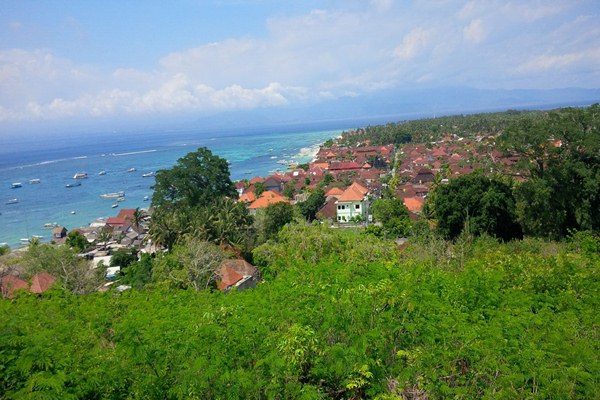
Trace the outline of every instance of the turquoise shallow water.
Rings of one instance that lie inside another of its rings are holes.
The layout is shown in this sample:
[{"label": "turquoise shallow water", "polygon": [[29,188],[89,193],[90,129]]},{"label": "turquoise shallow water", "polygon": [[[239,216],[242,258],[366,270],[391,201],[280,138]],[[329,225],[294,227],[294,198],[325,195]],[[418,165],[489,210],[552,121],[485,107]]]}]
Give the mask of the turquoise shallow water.
[{"label": "turquoise shallow water", "polygon": [[[286,168],[281,161],[307,162],[311,159],[319,144],[340,134],[342,130],[285,131],[274,128],[263,132],[216,134],[188,131],[139,135],[92,138],[71,138],[67,140],[38,140],[27,143],[14,141],[4,145],[0,151],[0,243],[6,243],[13,247],[19,247],[20,239],[38,235],[43,236],[42,241],[50,239],[51,231],[43,229],[45,223],[57,223],[70,229],[86,225],[98,218],[116,215],[121,208],[148,207],[150,202],[144,200],[144,196],[151,197],[154,178],[141,176],[146,173],[170,167],[175,164],[177,159],[199,147],[206,146],[216,154],[230,161],[231,178],[235,180],[267,175],[274,170]],[[125,191],[125,201],[119,203],[119,208],[111,208],[116,199],[101,199],[100,194],[119,191]],[[87,172],[88,179],[73,180],[75,172]],[[19,200],[17,204],[4,204],[13,197]],[[81,183],[80,187],[65,188],[69,183]],[[12,189],[10,185],[19,181],[23,187]],[[33,179],[39,179],[41,183],[33,184],[28,182]],[[101,171],[105,171],[106,175],[97,175]]]}]

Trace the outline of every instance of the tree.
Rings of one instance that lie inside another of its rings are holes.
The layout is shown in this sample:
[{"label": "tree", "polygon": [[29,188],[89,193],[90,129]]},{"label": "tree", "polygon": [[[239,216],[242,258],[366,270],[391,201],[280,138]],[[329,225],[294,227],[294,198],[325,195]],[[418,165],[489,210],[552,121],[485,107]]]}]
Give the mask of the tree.
[{"label": "tree", "polygon": [[89,244],[86,238],[79,231],[75,230],[68,233],[67,238],[65,243],[76,251],[80,253],[84,252],[88,248]]},{"label": "tree", "polygon": [[256,182],[254,185],[256,198],[257,197],[258,197],[263,193],[265,192],[266,188],[263,182]]},{"label": "tree", "polygon": [[119,249],[113,253],[111,259],[110,266],[119,266],[123,270],[133,263],[138,260],[137,254],[137,250],[132,248],[125,249]]},{"label": "tree", "polygon": [[106,248],[107,244],[112,238],[112,234],[111,230],[105,227],[103,227],[98,233],[96,239],[97,242],[103,244],[103,248]]},{"label": "tree", "polygon": [[101,281],[102,271],[92,269],[91,264],[85,259],[81,257],[71,248],[64,246],[54,246],[47,244],[42,244],[35,246],[30,246],[23,257],[23,261],[30,275],[35,273],[44,271],[53,275],[58,278],[61,286],[65,289],[77,294],[89,293],[96,290]]},{"label": "tree", "polygon": [[374,219],[382,224],[383,229],[386,235],[393,237],[401,237],[407,235],[411,227],[409,212],[402,200],[397,198],[388,198],[384,199],[378,199],[373,202],[372,207],[372,211]]},{"label": "tree", "polygon": [[600,230],[600,105],[595,104],[585,109],[566,108],[552,112],[543,118],[527,119],[513,125],[501,136],[501,141],[506,151],[520,156],[522,161],[520,167],[528,171],[529,179],[518,186],[515,193],[519,219],[526,234],[558,239],[566,236],[570,230]]},{"label": "tree", "polygon": [[301,213],[308,221],[312,221],[316,218],[316,214],[325,202],[325,197],[324,192],[322,188],[318,188],[310,193],[310,194],[306,201],[298,204]]},{"label": "tree", "polygon": [[176,208],[196,208],[205,206],[226,197],[236,198],[235,186],[231,183],[227,160],[214,155],[208,149],[203,147],[194,152],[189,153],[178,160],[176,165],[170,169],[160,170],[156,173],[156,182],[153,188],[152,206],[172,209]]},{"label": "tree", "polygon": [[521,227],[517,222],[517,218],[515,210],[515,201],[511,186],[497,178],[488,178],[477,172],[451,180],[448,185],[440,185],[436,191],[433,201],[433,209],[438,223],[437,228],[442,235],[449,239],[456,239],[465,228],[465,224],[469,224],[470,231],[475,237],[485,233],[504,240],[509,240],[522,237]]},{"label": "tree", "polygon": [[258,237],[258,242],[263,243],[276,236],[283,226],[293,221],[294,217],[294,208],[291,204],[284,202],[281,202],[272,204],[263,209],[258,210],[255,221],[255,225]]},{"label": "tree", "polygon": [[162,258],[152,270],[154,280],[158,282],[162,282],[174,287],[186,289],[191,288],[197,291],[204,290],[217,280],[217,272],[221,262],[225,259],[225,255],[219,247],[211,243],[195,238],[190,237],[181,245],[174,248],[172,254],[168,254]]}]

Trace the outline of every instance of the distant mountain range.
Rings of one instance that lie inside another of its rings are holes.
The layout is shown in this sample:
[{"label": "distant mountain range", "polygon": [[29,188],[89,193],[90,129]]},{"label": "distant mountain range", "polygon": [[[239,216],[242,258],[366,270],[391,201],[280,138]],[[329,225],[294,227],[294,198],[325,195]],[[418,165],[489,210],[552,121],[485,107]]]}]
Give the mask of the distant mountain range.
[{"label": "distant mountain range", "polygon": [[43,121],[25,124],[21,123],[6,126],[2,128],[8,138],[14,135],[16,140],[22,140],[24,132],[34,136],[51,134],[59,136],[80,135],[116,135],[163,131],[164,132],[185,130],[217,132],[234,130],[297,129],[344,129],[397,121],[446,115],[501,111],[509,109],[547,109],[571,106],[583,106],[600,102],[600,89],[567,88],[546,90],[526,89],[513,90],[493,89],[478,89],[462,87],[430,88],[417,87],[373,92],[354,97],[344,97],[317,103],[258,108],[223,112],[209,115],[191,114],[168,114],[146,115],[142,118],[128,117],[97,119],[87,117],[76,121],[72,120]]}]

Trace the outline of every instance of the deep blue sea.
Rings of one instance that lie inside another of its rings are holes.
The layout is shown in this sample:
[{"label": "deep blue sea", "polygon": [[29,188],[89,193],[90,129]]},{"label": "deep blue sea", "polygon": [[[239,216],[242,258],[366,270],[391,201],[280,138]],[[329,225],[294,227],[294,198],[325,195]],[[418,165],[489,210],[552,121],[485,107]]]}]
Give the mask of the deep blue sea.
[{"label": "deep blue sea", "polygon": [[[299,129],[291,132],[289,128],[271,128],[262,130],[212,133],[198,131],[122,134],[89,137],[83,136],[31,138],[5,140],[0,150],[0,243],[6,243],[14,248],[22,245],[21,240],[37,235],[43,236],[42,241],[50,239],[51,231],[43,228],[44,224],[60,224],[70,229],[87,225],[97,218],[115,216],[121,208],[149,207],[151,201],[144,201],[145,196],[152,197],[153,177],[143,177],[144,174],[173,166],[180,157],[203,146],[229,161],[232,180],[249,179],[256,175],[265,176],[277,169],[286,170],[283,161],[309,162],[321,143],[340,134],[342,130]],[[125,191],[125,200],[119,203],[119,208],[111,208],[116,199],[102,199],[102,193]],[[87,172],[88,179],[72,179],[76,172]],[[81,186],[68,188],[64,185],[81,182]],[[23,187],[12,189],[12,183],[21,183]],[[12,199],[18,199],[16,204],[5,204]],[[40,183],[29,183],[34,179],[39,179]],[[99,171],[105,171],[106,175],[99,175]]]}]

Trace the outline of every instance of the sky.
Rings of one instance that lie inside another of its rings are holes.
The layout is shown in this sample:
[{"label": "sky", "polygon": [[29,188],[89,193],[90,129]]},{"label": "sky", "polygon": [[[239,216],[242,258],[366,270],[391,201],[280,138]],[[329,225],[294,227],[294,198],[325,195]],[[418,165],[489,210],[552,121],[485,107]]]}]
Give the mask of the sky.
[{"label": "sky", "polygon": [[332,102],[409,88],[464,87],[493,90],[579,88],[600,89],[600,2],[596,0],[427,0],[402,1],[398,0],[204,0],[144,1],[0,0],[0,132],[31,122],[117,120],[203,115],[240,110],[273,110]]}]

